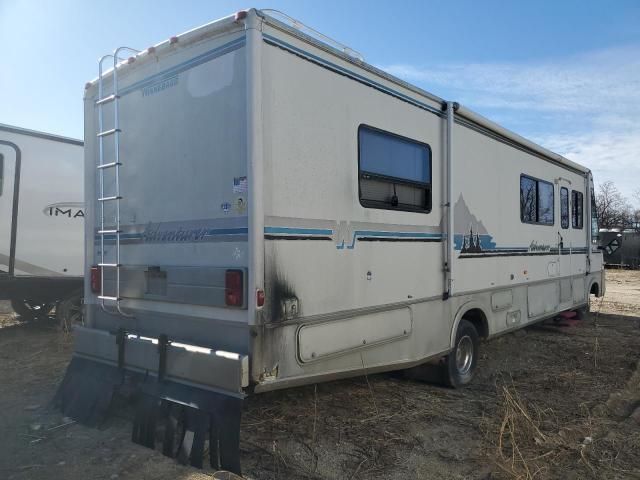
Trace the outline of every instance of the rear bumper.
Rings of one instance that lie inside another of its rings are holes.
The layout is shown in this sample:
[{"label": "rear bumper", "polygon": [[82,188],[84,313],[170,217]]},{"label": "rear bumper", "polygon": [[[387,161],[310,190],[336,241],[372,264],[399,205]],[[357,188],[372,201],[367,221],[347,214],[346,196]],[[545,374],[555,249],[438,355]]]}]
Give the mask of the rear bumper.
[{"label": "rear bumper", "polygon": [[238,397],[244,397],[243,389],[249,385],[249,358],[245,355],[178,343],[169,343],[166,347],[163,360],[157,339],[125,335],[123,345],[118,342],[118,336],[107,331],[78,326],[75,330],[74,356],[83,358],[147,375],[158,377],[161,370],[161,376],[169,381]]}]

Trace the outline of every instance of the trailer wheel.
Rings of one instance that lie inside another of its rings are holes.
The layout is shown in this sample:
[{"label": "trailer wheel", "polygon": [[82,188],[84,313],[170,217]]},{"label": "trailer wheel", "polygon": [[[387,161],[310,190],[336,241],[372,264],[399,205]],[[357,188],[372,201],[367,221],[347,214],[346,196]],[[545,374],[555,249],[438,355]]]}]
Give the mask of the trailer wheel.
[{"label": "trailer wheel", "polygon": [[83,313],[82,308],[83,294],[83,290],[79,290],[59,301],[56,306],[56,318],[63,332],[70,333],[74,325],[83,323]]},{"label": "trailer wheel", "polygon": [[468,384],[472,379],[476,368],[479,351],[479,335],[474,325],[463,318],[460,322],[457,331],[454,349],[445,358],[445,364],[442,366],[443,370],[444,383],[448,386],[454,388],[458,388]]},{"label": "trailer wheel", "polygon": [[47,303],[41,303],[28,299],[12,299],[11,301],[12,309],[19,315],[22,320],[29,321],[39,317],[43,317],[47,316],[54,305]]}]

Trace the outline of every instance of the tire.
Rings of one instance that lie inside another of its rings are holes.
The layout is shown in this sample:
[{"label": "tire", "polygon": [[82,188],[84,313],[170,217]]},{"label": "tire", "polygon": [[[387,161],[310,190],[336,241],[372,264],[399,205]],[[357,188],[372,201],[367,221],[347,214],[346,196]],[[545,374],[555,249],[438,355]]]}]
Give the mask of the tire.
[{"label": "tire", "polygon": [[13,309],[20,317],[23,321],[30,321],[39,318],[46,317],[51,310],[53,306],[52,304],[44,303],[39,303],[36,301],[25,299],[21,300],[12,298],[11,303]]},{"label": "tire", "polygon": [[74,292],[70,295],[58,302],[56,306],[56,319],[62,331],[66,333],[70,333],[74,325],[79,325],[83,323],[83,311],[82,307],[83,299],[83,290],[79,290]]},{"label": "tire", "polygon": [[474,375],[479,354],[479,346],[480,342],[479,335],[474,325],[470,322],[463,318],[460,322],[457,329],[454,349],[445,357],[445,362],[442,366],[444,384],[453,388],[460,388],[470,383]]}]

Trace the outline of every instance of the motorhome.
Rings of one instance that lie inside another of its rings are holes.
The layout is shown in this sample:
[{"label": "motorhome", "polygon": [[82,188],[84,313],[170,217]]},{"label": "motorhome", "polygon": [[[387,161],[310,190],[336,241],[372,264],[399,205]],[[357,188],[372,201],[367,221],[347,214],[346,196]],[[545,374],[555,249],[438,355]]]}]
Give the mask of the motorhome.
[{"label": "motorhome", "polygon": [[0,124],[0,253],[0,299],[10,300],[14,310],[24,319],[45,315],[56,305],[58,317],[66,324],[80,317],[80,302],[82,295],[84,264],[83,141],[9,125]]},{"label": "motorhome", "polygon": [[[141,391],[133,439],[153,448],[155,424],[166,423],[164,453],[175,456],[174,445],[182,443],[182,458],[201,466],[205,441],[209,441],[212,462],[239,472],[238,438],[242,397],[249,394],[376,372],[409,369],[419,377],[422,364],[436,363],[446,384],[459,387],[470,381],[477,363],[480,340],[513,331],[565,311],[588,306],[590,292],[600,296],[605,289],[593,198],[593,177],[587,168],[534,144],[458,104],[419,89],[366,63],[361,55],[279,12],[249,9],[139,51],[123,47],[100,60],[99,77],[85,85],[86,324],[76,330],[75,354],[56,399],[64,411],[84,422],[95,423],[106,413],[109,401],[123,382]],[[174,440],[176,418],[187,419],[180,439]]]}]

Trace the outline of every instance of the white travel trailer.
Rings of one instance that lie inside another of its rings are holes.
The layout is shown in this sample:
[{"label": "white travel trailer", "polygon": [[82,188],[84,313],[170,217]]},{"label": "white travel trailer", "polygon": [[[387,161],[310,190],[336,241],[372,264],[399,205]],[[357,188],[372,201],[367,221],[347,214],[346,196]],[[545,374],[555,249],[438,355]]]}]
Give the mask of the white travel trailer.
[{"label": "white travel trailer", "polygon": [[[78,316],[83,282],[84,217],[83,204],[83,141],[26,129],[0,124],[0,254],[0,299],[10,300],[15,311],[25,318],[46,314],[56,304],[58,317]],[[61,318],[67,322],[71,318]]]},{"label": "white travel trailer", "polygon": [[517,329],[564,311],[588,306],[590,293],[603,294],[602,254],[596,249],[597,221],[592,205],[593,185],[589,170],[514,134],[455,103],[445,101],[366,64],[357,53],[274,11],[248,10],[182,34],[139,53],[122,48],[103,59],[99,78],[87,84],[85,94],[86,324],[76,330],[75,354],[56,399],[66,413],[88,423],[97,422],[120,384],[133,382],[141,393],[133,440],[153,447],[155,423],[165,421],[165,454],[174,455],[174,428],[179,409],[192,435],[182,435],[183,459],[201,466],[205,439],[210,439],[211,462],[239,471],[237,446],[241,398],[247,394],[380,371],[411,369],[418,377],[425,362],[442,359],[443,380],[454,387],[468,383],[477,363],[479,340]]}]

